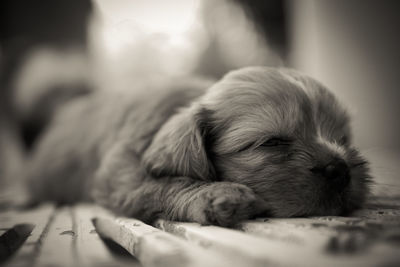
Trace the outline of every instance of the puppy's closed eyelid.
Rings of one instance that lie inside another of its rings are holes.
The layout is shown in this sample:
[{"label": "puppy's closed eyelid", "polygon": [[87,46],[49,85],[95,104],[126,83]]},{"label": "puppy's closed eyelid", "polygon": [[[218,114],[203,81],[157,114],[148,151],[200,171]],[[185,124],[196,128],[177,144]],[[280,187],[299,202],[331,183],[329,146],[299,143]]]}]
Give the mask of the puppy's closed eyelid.
[{"label": "puppy's closed eyelid", "polygon": [[271,137],[259,145],[259,146],[266,147],[286,146],[288,146],[292,144],[293,140],[289,139],[291,138],[277,137]]},{"label": "puppy's closed eyelid", "polygon": [[241,152],[248,150],[252,147],[253,147],[255,143],[250,143],[246,145],[241,148],[237,151],[238,153]]},{"label": "puppy's closed eyelid", "polygon": [[270,138],[265,141],[261,142],[253,142],[246,145],[245,145],[236,152],[239,153],[254,148],[252,149],[256,149],[262,147],[271,147],[269,148],[276,147],[280,147],[285,146],[287,147],[291,145],[293,141],[292,139],[286,138],[272,137],[274,138]]}]

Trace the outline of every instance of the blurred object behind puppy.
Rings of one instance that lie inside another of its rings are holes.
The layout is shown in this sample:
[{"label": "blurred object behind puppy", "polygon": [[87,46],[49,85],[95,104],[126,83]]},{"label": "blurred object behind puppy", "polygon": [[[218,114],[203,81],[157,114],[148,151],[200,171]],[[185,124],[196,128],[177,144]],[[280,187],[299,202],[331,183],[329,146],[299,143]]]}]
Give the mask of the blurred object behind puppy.
[{"label": "blurred object behind puppy", "polygon": [[[23,0],[10,1],[6,0],[0,2],[0,107],[0,183],[8,184],[16,179],[18,171],[24,168],[25,155],[47,123],[59,98],[55,92],[54,88],[71,85],[75,81],[81,78],[71,76],[69,80],[59,78],[84,63],[86,36],[86,25],[91,8],[91,2],[86,0],[82,1],[41,1],[40,3]],[[66,93],[72,95],[83,90],[74,85],[67,90],[61,90]],[[78,59],[75,63],[66,63],[72,53]],[[81,83],[87,84],[86,78]],[[88,70],[84,69],[80,76]],[[73,49],[76,52],[70,53]]]}]

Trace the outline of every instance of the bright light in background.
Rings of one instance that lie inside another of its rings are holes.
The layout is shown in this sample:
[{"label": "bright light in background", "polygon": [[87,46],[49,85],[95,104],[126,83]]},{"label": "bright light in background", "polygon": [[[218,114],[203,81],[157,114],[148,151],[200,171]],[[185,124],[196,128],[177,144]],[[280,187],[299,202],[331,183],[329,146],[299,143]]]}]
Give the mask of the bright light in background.
[{"label": "bright light in background", "polygon": [[137,0],[133,1],[129,0],[95,0],[102,19],[103,27],[103,36],[105,43],[109,49],[116,51],[125,45],[141,41],[140,39],[150,36],[159,35],[163,37],[163,41],[170,45],[178,46],[181,45],[187,45],[188,37],[188,32],[194,27],[198,26],[196,24],[197,12],[199,4],[199,0]]},{"label": "bright light in background", "polygon": [[98,7],[106,20],[114,24],[118,23],[125,20],[130,20],[135,22],[149,32],[162,32],[174,35],[180,34],[186,31],[193,22],[195,17],[199,0],[114,0],[96,0]]},{"label": "bright light in background", "polygon": [[102,68],[101,73],[96,75],[101,85],[108,84],[112,87],[125,87],[125,84],[132,84],[134,80],[143,79],[151,75],[184,75],[190,73],[195,67],[201,54],[207,45],[206,31],[199,18],[200,0],[95,0],[97,14],[91,29],[91,47],[98,64]]}]

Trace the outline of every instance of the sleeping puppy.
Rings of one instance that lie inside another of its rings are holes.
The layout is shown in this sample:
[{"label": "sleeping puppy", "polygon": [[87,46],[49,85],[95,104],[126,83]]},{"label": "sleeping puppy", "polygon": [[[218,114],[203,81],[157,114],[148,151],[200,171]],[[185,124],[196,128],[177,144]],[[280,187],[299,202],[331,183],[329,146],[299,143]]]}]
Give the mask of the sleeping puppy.
[{"label": "sleeping puppy", "polygon": [[61,203],[71,203],[77,201],[92,200],[120,214],[137,218],[149,223],[159,218],[225,226],[231,226],[240,221],[259,215],[281,217],[346,214],[362,205],[368,191],[369,176],[365,161],[351,145],[349,118],[346,112],[331,93],[318,82],[293,70],[258,67],[250,67],[231,72],[211,86],[208,82],[196,81],[182,81],[178,83],[144,86],[129,93],[113,92],[97,92],[70,103],[60,110],[38,144],[27,169],[28,187],[32,201],[56,200]]}]

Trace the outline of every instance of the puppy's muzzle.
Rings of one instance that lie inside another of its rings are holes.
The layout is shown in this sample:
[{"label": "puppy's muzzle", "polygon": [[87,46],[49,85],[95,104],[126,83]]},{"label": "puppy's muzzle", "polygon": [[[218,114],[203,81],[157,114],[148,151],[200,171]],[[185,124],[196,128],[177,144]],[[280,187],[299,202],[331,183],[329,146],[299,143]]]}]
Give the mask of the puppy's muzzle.
[{"label": "puppy's muzzle", "polygon": [[349,184],[350,180],[350,170],[346,162],[342,159],[338,158],[334,158],[334,159],[324,166],[311,169],[312,172],[318,174],[322,176],[326,179],[327,184],[333,187],[338,190],[342,190],[343,189]]}]

